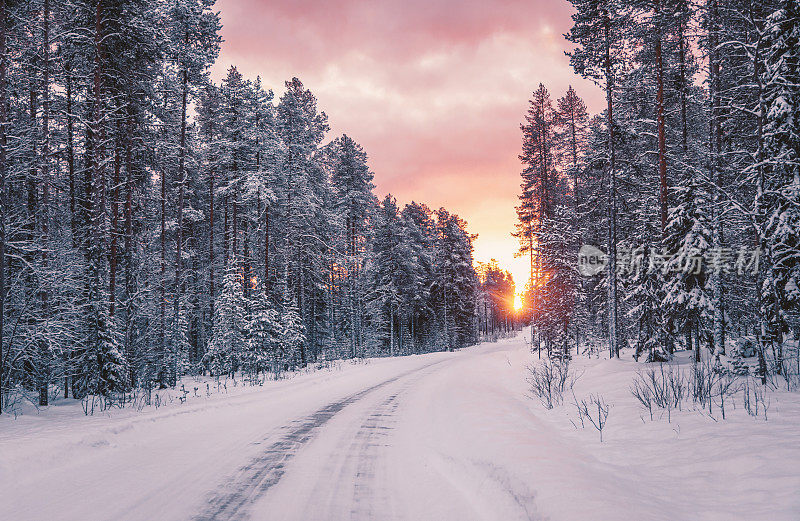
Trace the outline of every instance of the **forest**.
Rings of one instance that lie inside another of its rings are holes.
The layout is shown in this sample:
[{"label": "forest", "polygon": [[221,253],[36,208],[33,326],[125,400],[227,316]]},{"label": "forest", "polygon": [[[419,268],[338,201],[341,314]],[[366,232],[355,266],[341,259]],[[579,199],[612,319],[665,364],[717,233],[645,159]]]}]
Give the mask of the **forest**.
[{"label": "forest", "polygon": [[0,483],[4,520],[466,520],[798,520],[800,500],[800,0],[373,0],[0,0]]},{"label": "forest", "polygon": [[322,360],[457,349],[512,326],[504,304],[514,285],[495,264],[483,267],[480,281],[473,265],[471,235],[459,216],[415,202],[402,206],[390,195],[378,200],[364,149],[349,136],[330,137],[328,121],[312,93],[296,77],[288,81],[281,96],[231,67],[220,84],[210,80],[209,69],[219,55],[221,22],[213,0],[146,1],[142,0],[0,0],[0,399],[23,395],[43,406],[53,397],[122,396],[129,390],[174,387],[183,374],[240,375],[253,381]]},{"label": "forest", "polygon": [[[800,4],[792,0],[571,0],[575,12],[566,38],[571,45],[568,58],[575,72],[594,81],[606,93],[605,111],[593,117],[572,88],[554,102],[544,84],[534,92],[522,127],[522,181],[516,234],[522,254],[530,257],[532,281],[526,292],[526,308],[536,327],[536,338],[552,353],[583,352],[600,347],[616,358],[629,345],[642,361],[667,361],[678,349],[693,350],[697,362],[705,351],[714,360],[727,359],[737,371],[754,370],[766,384],[767,375],[785,376],[786,382],[800,374],[800,356],[791,341],[800,338],[800,120]],[[576,268],[587,245],[601,249],[606,268],[594,276],[581,276]],[[756,360],[749,367],[741,359]]]}]

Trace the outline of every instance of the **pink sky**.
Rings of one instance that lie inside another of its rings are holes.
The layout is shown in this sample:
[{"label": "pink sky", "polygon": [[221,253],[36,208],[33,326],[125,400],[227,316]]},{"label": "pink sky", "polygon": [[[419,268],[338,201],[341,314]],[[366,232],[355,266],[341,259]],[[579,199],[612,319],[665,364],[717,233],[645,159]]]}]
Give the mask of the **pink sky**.
[{"label": "pink sky", "polygon": [[232,64],[248,77],[261,76],[264,85],[281,95],[284,81],[296,75],[317,96],[320,109],[328,113],[332,138],[345,132],[363,145],[369,156],[379,197],[390,192],[402,203],[417,200],[435,208],[442,206],[468,220],[470,232],[480,234],[475,244],[475,260],[484,261],[495,258],[513,274],[519,289],[528,281],[527,261],[513,258],[518,245],[512,236],[521,168],[518,158],[521,142],[519,127],[531,93],[542,81],[556,100],[572,84],[594,113],[602,108],[602,92],[573,73],[563,52],[571,47],[561,36],[570,28],[572,8],[566,0],[327,0],[217,0],[224,27],[222,53],[212,73],[217,81]]}]

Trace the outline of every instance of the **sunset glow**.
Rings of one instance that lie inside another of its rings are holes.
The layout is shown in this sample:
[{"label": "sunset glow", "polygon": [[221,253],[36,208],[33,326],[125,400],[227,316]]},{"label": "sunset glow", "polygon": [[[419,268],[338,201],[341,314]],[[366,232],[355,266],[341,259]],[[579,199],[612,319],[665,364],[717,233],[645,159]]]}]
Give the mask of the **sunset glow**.
[{"label": "sunset glow", "polygon": [[468,221],[470,231],[479,235],[474,244],[476,262],[496,258],[501,266],[512,273],[518,289],[524,287],[529,277],[529,259],[513,257],[518,245],[510,233],[514,228],[521,167],[518,157],[521,140],[519,128],[530,94],[541,81],[560,95],[571,83],[593,111],[602,109],[603,93],[590,82],[575,76],[563,53],[571,46],[560,36],[570,28],[572,8],[567,2],[506,0],[502,2],[409,1],[385,0],[366,5],[351,0],[288,2],[264,2],[256,0],[219,0],[225,43],[211,76],[218,81],[233,63],[248,77],[260,76],[264,85],[281,95],[284,81],[296,75],[314,92],[332,124],[330,139],[345,132],[363,145],[369,157],[379,195],[392,192],[400,203],[423,201],[433,208],[445,206]]},{"label": "sunset glow", "polygon": [[514,309],[515,311],[519,311],[523,309],[524,304],[523,303],[522,297],[518,292],[515,296],[514,303]]}]

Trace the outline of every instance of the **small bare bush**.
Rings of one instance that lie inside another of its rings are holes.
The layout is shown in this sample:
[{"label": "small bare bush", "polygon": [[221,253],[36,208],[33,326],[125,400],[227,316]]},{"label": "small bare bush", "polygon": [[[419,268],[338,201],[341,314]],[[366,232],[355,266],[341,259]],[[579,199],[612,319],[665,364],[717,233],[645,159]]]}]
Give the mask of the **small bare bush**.
[{"label": "small bare bush", "polygon": [[650,412],[651,420],[653,419],[653,407],[665,410],[668,416],[668,421],[671,421],[671,410],[680,409],[687,390],[686,380],[681,371],[671,365],[660,364],[658,368],[651,367],[644,371],[638,372],[631,387],[631,394]]},{"label": "small bare bush", "polygon": [[712,412],[713,398],[715,393],[715,389],[722,379],[722,371],[720,367],[712,364],[710,358],[693,365],[689,381],[689,392],[694,403],[698,404],[703,408],[708,408],[710,415]]},{"label": "small bare bush", "polygon": [[767,395],[765,386],[759,384],[749,378],[745,378],[742,388],[742,399],[745,410],[750,416],[757,417],[763,415],[765,422],[768,418],[768,410],[770,405],[770,401]]},{"label": "small bare bush", "polygon": [[653,413],[654,402],[653,404],[653,394],[650,387],[645,379],[641,378],[636,378],[631,387],[631,393],[649,413],[652,422],[654,418]]},{"label": "small bare bush", "polygon": [[689,393],[694,403],[699,405],[701,409],[707,409],[709,415],[713,414],[713,407],[716,403],[724,420],[726,416],[726,404],[729,398],[732,399],[741,388],[740,379],[717,362],[712,362],[708,359],[693,365],[689,379]]},{"label": "small bare bush", "polygon": [[530,391],[532,395],[539,399],[546,408],[550,409],[562,403],[564,391],[572,388],[578,377],[570,368],[568,358],[553,359],[546,359],[538,364],[532,364],[528,367],[529,373],[527,380],[530,386]]},{"label": "small bare bush", "polygon": [[578,400],[573,393],[574,405],[576,406],[582,428],[585,427],[587,421],[600,433],[600,442],[603,443],[603,431],[606,425],[610,410],[610,405],[605,402],[603,397],[599,395],[591,395],[586,399]]}]

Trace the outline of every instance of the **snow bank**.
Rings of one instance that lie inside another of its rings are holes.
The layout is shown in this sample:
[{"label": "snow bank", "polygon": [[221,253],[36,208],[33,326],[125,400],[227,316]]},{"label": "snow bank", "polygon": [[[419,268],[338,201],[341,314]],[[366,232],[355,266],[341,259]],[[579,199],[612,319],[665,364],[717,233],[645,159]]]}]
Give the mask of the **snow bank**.
[{"label": "snow bank", "polygon": [[[531,412],[548,422],[548,426],[561,433],[564,443],[574,448],[574,457],[583,459],[586,466],[598,471],[595,483],[585,486],[605,490],[607,507],[598,509],[591,517],[595,519],[613,519],[615,513],[627,511],[636,519],[682,519],[705,520],[753,519],[796,520],[800,511],[800,394],[773,389],[767,392],[768,415],[751,416],[743,408],[741,392],[728,399],[724,421],[717,403],[712,415],[685,399],[680,410],[666,411],[656,409],[654,422],[650,420],[650,413],[631,395],[630,387],[637,373],[650,365],[632,361],[632,352],[623,351],[620,360],[576,358],[571,365],[581,375],[573,389],[579,400],[591,394],[600,394],[611,407],[602,444],[596,430],[589,424],[582,430],[571,393],[560,407],[547,411],[531,400]],[[679,352],[674,363],[685,372],[691,371],[691,353]],[[567,502],[562,507],[565,513],[574,509]],[[579,501],[579,492],[565,495]],[[563,485],[570,486],[566,476]]]}]

